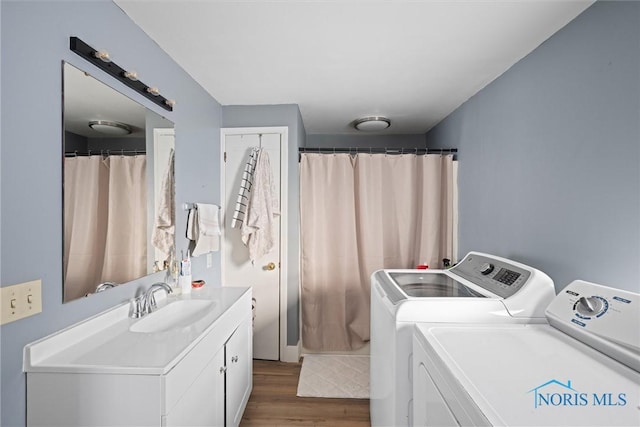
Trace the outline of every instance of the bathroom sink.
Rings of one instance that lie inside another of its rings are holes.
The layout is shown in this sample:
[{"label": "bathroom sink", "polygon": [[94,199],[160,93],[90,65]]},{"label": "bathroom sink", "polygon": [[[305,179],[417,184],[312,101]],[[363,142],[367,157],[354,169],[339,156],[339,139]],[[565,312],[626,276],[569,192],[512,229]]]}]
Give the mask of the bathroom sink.
[{"label": "bathroom sink", "polygon": [[147,315],[130,326],[130,332],[151,333],[162,332],[189,326],[209,313],[214,306],[214,302],[209,300],[179,300],[170,303],[152,313]]}]

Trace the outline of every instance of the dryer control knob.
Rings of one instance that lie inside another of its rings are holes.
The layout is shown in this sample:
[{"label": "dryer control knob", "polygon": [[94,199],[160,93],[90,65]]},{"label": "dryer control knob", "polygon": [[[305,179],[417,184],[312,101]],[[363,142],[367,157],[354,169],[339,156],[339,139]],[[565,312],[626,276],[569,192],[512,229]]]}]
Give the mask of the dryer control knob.
[{"label": "dryer control knob", "polygon": [[490,274],[494,269],[494,265],[489,263],[484,263],[484,264],[480,266],[480,270],[481,274],[486,275]]},{"label": "dryer control knob", "polygon": [[599,298],[593,297],[581,297],[578,302],[577,310],[580,314],[587,315],[592,315],[597,313],[601,311],[603,307],[603,302]]}]

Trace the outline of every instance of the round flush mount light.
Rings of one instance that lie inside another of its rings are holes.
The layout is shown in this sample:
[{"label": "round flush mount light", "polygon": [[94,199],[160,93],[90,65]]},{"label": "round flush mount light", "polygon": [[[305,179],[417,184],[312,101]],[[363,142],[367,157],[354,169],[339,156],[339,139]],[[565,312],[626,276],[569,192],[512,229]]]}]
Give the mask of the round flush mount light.
[{"label": "round flush mount light", "polygon": [[97,120],[93,121],[90,121],[88,125],[94,130],[101,133],[109,135],[118,136],[126,135],[130,134],[132,130],[130,126],[126,124],[118,122],[101,120]]},{"label": "round flush mount light", "polygon": [[358,130],[367,132],[376,131],[380,131],[389,128],[391,124],[390,120],[388,118],[380,116],[372,116],[358,119],[353,122],[354,127]]}]

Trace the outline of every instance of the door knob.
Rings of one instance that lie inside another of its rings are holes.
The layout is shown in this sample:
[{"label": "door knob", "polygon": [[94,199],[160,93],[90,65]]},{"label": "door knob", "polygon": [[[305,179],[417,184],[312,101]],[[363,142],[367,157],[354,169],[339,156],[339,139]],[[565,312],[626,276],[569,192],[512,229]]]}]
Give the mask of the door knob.
[{"label": "door knob", "polygon": [[276,264],[272,262],[269,262],[265,267],[266,270],[270,271],[275,270],[276,266]]}]

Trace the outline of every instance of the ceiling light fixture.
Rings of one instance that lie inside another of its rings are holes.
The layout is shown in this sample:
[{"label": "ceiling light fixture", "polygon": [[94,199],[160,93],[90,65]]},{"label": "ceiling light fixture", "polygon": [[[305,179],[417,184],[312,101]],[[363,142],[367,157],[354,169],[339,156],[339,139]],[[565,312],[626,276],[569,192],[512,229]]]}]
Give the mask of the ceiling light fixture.
[{"label": "ceiling light fixture", "polygon": [[354,128],[360,131],[370,132],[373,131],[380,131],[389,128],[391,125],[390,119],[380,116],[372,116],[370,117],[366,117],[355,120],[353,123]]},{"label": "ceiling light fixture", "polygon": [[130,134],[132,130],[131,126],[123,123],[103,120],[96,120],[94,121],[90,121],[88,125],[94,130],[101,133],[109,135],[118,136],[126,135]]}]

